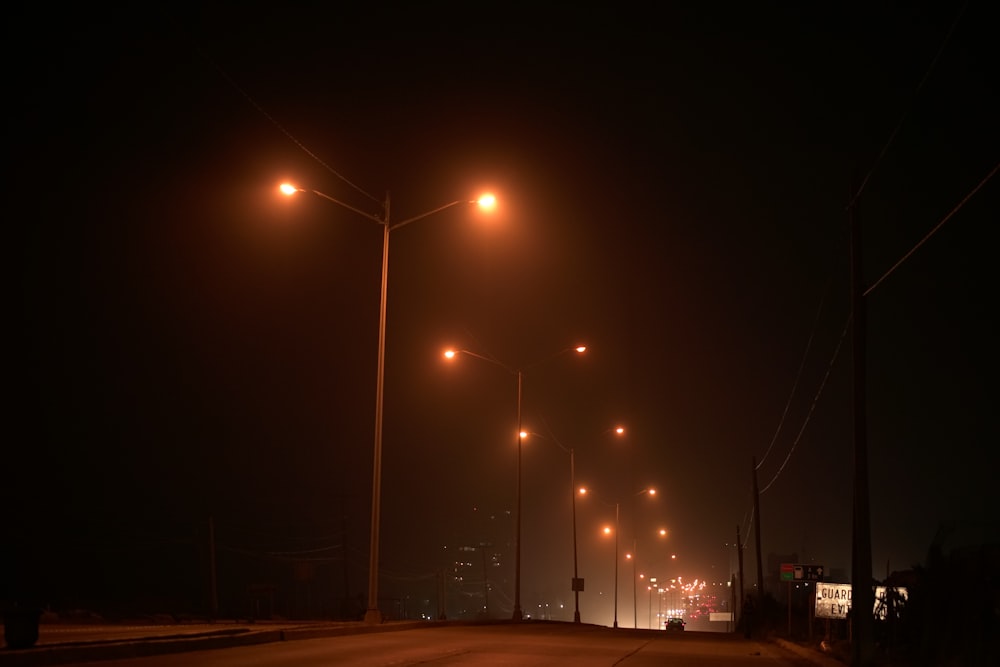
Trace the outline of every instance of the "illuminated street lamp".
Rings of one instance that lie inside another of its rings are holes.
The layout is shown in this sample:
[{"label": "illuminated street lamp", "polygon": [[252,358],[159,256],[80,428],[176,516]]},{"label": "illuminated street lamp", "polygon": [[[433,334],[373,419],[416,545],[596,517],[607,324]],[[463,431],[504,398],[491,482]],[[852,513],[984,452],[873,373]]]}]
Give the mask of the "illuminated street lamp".
[{"label": "illuminated street lamp", "polygon": [[495,196],[486,193],[476,200],[456,200],[399,222],[390,222],[390,199],[387,192],[381,215],[365,212],[317,190],[300,188],[287,182],[279,186],[280,192],[289,197],[301,192],[309,192],[351,211],[383,227],[377,370],[374,440],[374,460],[373,471],[368,602],[365,618],[365,623],[376,624],[383,620],[378,605],[378,580],[381,472],[383,409],[384,364],[386,327],[389,235],[391,231],[453,207],[465,204],[478,204],[482,210],[492,210],[496,205]]},{"label": "illuminated street lamp", "polygon": [[648,596],[647,626],[647,629],[651,629],[652,625],[651,600],[652,591],[657,588],[657,577],[648,577],[649,585],[647,586]]},{"label": "illuminated street lamp", "polygon": [[636,559],[635,555],[636,549],[636,540],[634,536],[633,541],[633,548],[632,552],[627,552],[624,558],[632,563],[633,603],[633,627],[637,629],[636,606],[635,602],[636,596]]},{"label": "illuminated street lamp", "polygon": [[[633,612],[634,628],[637,628],[637,608],[636,585],[637,579],[645,578],[643,574],[636,576],[637,558],[637,540],[633,536],[633,548],[632,552],[626,554],[626,559],[632,561],[633,577]],[[660,537],[665,537],[667,532],[663,527],[655,533]]]},{"label": "illuminated street lamp", "polygon": [[[614,613],[613,628],[618,628],[618,582],[619,544],[620,522],[620,501],[613,504],[615,508],[615,525],[614,532],[615,536],[614,577]],[[647,488],[632,494],[632,498],[642,495],[647,494],[654,497],[657,491],[653,488]],[[579,488],[580,495],[593,494],[592,490],[585,488]],[[602,530],[605,535],[609,535],[612,531],[611,527],[606,527]],[[610,507],[613,505],[606,503],[602,503]]]},{"label": "illuminated street lamp", "polygon": [[570,352],[581,354],[588,349],[583,344],[578,346],[564,349],[526,367],[515,369],[503,363],[491,355],[485,355],[466,350],[446,350],[444,356],[448,359],[453,359],[460,354],[465,354],[487,362],[499,367],[516,376],[517,396],[517,428],[516,432],[517,450],[517,482],[516,507],[515,562],[515,593],[512,620],[519,621],[523,618],[520,602],[521,558],[522,452],[522,441],[528,435],[522,429],[521,411],[522,401],[523,372],[528,368],[534,367],[559,355]]},{"label": "illuminated street lamp", "polygon": [[578,574],[577,524],[576,517],[576,500],[575,463],[575,450],[565,446],[553,436],[546,436],[535,433],[523,434],[527,436],[531,435],[549,439],[570,456],[570,481],[572,516],[573,565],[573,575],[571,587],[574,593],[575,608],[574,613],[574,623],[581,623],[579,603],[579,593],[583,585]]}]

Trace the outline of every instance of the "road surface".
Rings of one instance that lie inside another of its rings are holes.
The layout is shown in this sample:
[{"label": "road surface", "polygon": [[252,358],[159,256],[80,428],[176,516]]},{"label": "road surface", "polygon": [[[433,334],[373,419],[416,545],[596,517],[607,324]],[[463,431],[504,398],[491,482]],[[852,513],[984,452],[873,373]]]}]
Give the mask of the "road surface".
[{"label": "road surface", "polygon": [[519,667],[566,665],[581,667],[629,667],[698,665],[708,667],[753,665],[757,667],[813,667],[817,664],[770,642],[746,640],[739,636],[717,633],[655,631],[623,629],[565,623],[522,623],[471,626],[433,625],[391,631],[266,643],[256,645],[129,658],[125,660],[96,660],[72,663],[100,667],[173,667],[179,663],[189,667],[325,667],[336,665],[368,666],[447,665],[511,665]]}]

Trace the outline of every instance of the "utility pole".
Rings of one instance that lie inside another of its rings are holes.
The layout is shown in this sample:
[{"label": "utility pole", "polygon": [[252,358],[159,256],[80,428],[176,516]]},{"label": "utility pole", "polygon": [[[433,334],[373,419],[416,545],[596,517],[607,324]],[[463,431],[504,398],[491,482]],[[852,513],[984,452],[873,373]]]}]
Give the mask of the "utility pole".
[{"label": "utility pole", "polygon": [[851,326],[853,361],[852,367],[853,373],[853,458],[852,583],[852,610],[851,621],[852,643],[852,666],[867,667],[874,661],[874,637],[872,571],[866,408],[866,308],[864,293],[861,226],[855,198],[848,207],[851,243],[851,295],[852,313]]},{"label": "utility pole", "polygon": [[217,581],[216,555],[215,544],[214,517],[209,517],[209,540],[210,596],[210,618],[214,620],[217,618],[219,610],[218,602]]},{"label": "utility pole", "polygon": [[513,622],[520,622],[523,617],[520,600],[521,584],[521,554],[522,492],[522,451],[523,439],[521,435],[522,423],[523,371],[518,370],[516,375],[517,379],[517,430],[516,434],[517,446],[517,484],[516,507],[515,556],[515,580],[514,603],[512,618]]},{"label": "utility pole", "polygon": [[744,598],[744,575],[743,550],[739,524],[736,527],[736,543],[738,559],[739,592],[739,606],[738,608],[741,612]]},{"label": "utility pole", "polygon": [[446,609],[447,604],[446,595],[446,580],[447,574],[446,570],[443,569],[438,572],[438,620],[447,620]]},{"label": "utility pole", "polygon": [[579,594],[582,589],[582,582],[579,578],[578,569],[577,536],[576,501],[575,462],[575,450],[570,448],[572,509],[573,562],[573,574],[572,589],[574,593],[574,623],[581,623],[579,603]]},{"label": "utility pole", "polygon": [[637,630],[637,602],[636,583],[637,579],[636,574],[637,548],[637,538],[633,536],[632,565],[633,611],[633,628]]},{"label": "utility pole", "polygon": [[488,578],[487,559],[486,548],[493,545],[491,543],[481,542],[480,547],[483,571],[483,600],[484,598],[483,613],[487,618],[489,615],[489,606],[488,593],[489,589]]},{"label": "utility pole", "polygon": [[350,617],[349,571],[348,556],[348,534],[347,517],[346,512],[342,517],[341,528],[342,526],[342,540],[343,544],[342,549],[342,572],[344,601],[342,605],[343,614],[346,619]]},{"label": "utility pole", "polygon": [[759,495],[757,477],[757,469],[755,457],[752,457],[752,485],[754,512],[755,518],[754,523],[756,559],[757,595],[756,605],[759,610],[763,602],[764,586],[760,535],[761,513],[760,515]]}]

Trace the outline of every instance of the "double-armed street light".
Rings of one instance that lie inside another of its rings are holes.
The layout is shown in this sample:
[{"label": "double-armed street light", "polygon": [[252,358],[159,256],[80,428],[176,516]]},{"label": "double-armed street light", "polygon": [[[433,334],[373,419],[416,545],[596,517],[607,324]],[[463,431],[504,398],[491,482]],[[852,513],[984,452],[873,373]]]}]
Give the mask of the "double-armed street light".
[{"label": "double-armed street light", "polygon": [[[630,560],[632,564],[633,596],[633,614],[634,628],[637,628],[637,596],[636,587],[638,578],[644,578],[644,575],[636,575],[637,559],[637,539],[633,536],[632,552],[625,554],[626,560]],[[667,533],[666,528],[661,528],[656,531],[656,535],[661,538],[665,538]]]},{"label": "double-armed street light", "polygon": [[579,578],[578,569],[577,530],[576,509],[575,454],[575,449],[564,446],[558,439],[551,435],[547,436],[532,432],[523,433],[523,437],[536,436],[553,441],[561,449],[570,455],[570,482],[572,517],[573,575],[571,585],[574,595],[574,623],[581,623],[579,601],[579,594],[583,587],[583,581]]},{"label": "double-armed street light", "polygon": [[455,359],[458,355],[463,354],[482,360],[503,369],[516,377],[516,388],[517,404],[516,413],[517,427],[515,432],[517,449],[517,471],[515,553],[515,584],[514,605],[512,620],[520,621],[523,617],[520,601],[521,572],[522,462],[522,441],[528,435],[522,429],[523,373],[529,368],[535,367],[549,360],[568,352],[584,353],[587,349],[584,344],[560,350],[530,365],[516,369],[500,361],[491,355],[482,354],[463,349],[449,349],[443,354],[448,360]]},{"label": "double-armed street light", "polygon": [[[637,608],[636,575],[637,560],[635,553],[637,549],[637,540],[633,531],[633,552],[626,554],[626,560],[631,560],[633,570],[632,574],[633,584],[633,617],[634,627],[637,627]],[[605,431],[606,433],[613,432],[620,440],[625,441],[625,434],[626,430],[623,426],[619,425]],[[661,537],[665,537],[667,531],[661,528],[658,532]],[[634,494],[633,499],[637,495],[641,495],[641,491],[640,494]]]},{"label": "double-armed street light", "polygon": [[382,615],[378,605],[379,532],[380,520],[381,474],[384,368],[386,325],[389,239],[390,232],[448,209],[462,205],[477,204],[483,210],[492,210],[497,205],[493,194],[485,194],[474,200],[456,200],[398,222],[390,222],[390,198],[387,192],[380,215],[362,210],[317,190],[300,188],[290,183],[284,183],[279,186],[280,192],[289,197],[301,192],[308,192],[353,212],[383,227],[377,366],[372,497],[368,602],[365,617],[365,623],[376,624],[382,622]]},{"label": "double-armed street light", "polygon": [[[601,502],[607,506],[613,506],[615,509],[615,525],[614,529],[608,526],[603,529],[604,535],[610,535],[613,530],[615,538],[614,561],[614,613],[613,628],[618,628],[618,582],[619,544],[620,522],[620,502],[610,503]],[[632,498],[642,495],[656,496],[656,489],[652,488],[646,488],[630,495]],[[594,495],[593,490],[583,487],[579,489],[579,495]]]},{"label": "double-armed street light", "polygon": [[647,622],[647,629],[652,629],[651,597],[653,590],[657,590],[657,577],[650,576],[648,579],[647,592],[648,590],[648,599]]},{"label": "double-armed street light", "polygon": [[[544,435],[533,432],[521,432],[521,437],[525,438],[535,436],[550,440],[570,456],[570,481],[572,516],[573,564],[573,573],[571,588],[574,593],[574,623],[581,623],[579,600],[579,594],[583,589],[583,580],[579,577],[578,564],[578,549],[576,507],[577,491],[575,477],[575,450],[564,445],[553,435]],[[613,432],[620,436],[624,434],[624,427],[619,426],[604,432]]]}]

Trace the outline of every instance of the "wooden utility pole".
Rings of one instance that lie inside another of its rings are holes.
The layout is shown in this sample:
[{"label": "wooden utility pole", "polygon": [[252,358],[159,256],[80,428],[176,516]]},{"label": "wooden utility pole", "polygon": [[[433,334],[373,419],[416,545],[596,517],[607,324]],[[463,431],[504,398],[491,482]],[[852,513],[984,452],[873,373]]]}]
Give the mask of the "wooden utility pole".
[{"label": "wooden utility pole", "polygon": [[210,618],[214,620],[217,618],[219,610],[218,600],[217,585],[216,555],[215,544],[214,517],[209,517],[209,566],[210,570],[209,574],[210,578]]},{"label": "wooden utility pole", "polygon": [[851,242],[851,286],[852,324],[851,328],[853,360],[852,369],[853,459],[852,582],[851,628],[852,638],[852,666],[867,667],[874,661],[874,638],[872,572],[867,439],[866,398],[866,306],[864,292],[861,227],[855,198],[848,207]]},{"label": "wooden utility pole", "polygon": [[348,533],[347,518],[346,513],[342,517],[341,527],[342,535],[342,569],[343,591],[342,613],[345,619],[351,618],[350,608],[349,577],[348,546]]},{"label": "wooden utility pole", "polygon": [[447,618],[446,610],[447,606],[447,587],[446,585],[447,571],[443,569],[438,572],[438,620],[446,620]]},{"label": "wooden utility pole", "polygon": [[754,522],[756,561],[757,593],[757,599],[755,605],[759,608],[763,601],[764,587],[760,532],[761,517],[760,510],[756,460],[752,456],[752,483],[754,514]]},{"label": "wooden utility pole", "polygon": [[481,554],[483,573],[483,605],[482,612],[484,616],[489,617],[489,599],[488,595],[489,587],[488,579],[487,556],[486,551],[487,547],[491,547],[492,543],[482,542],[481,541],[479,549]]},{"label": "wooden utility pole", "polygon": [[738,559],[739,595],[739,605],[738,609],[742,610],[743,601],[744,599],[744,574],[743,551],[739,524],[736,527],[736,543]]}]

